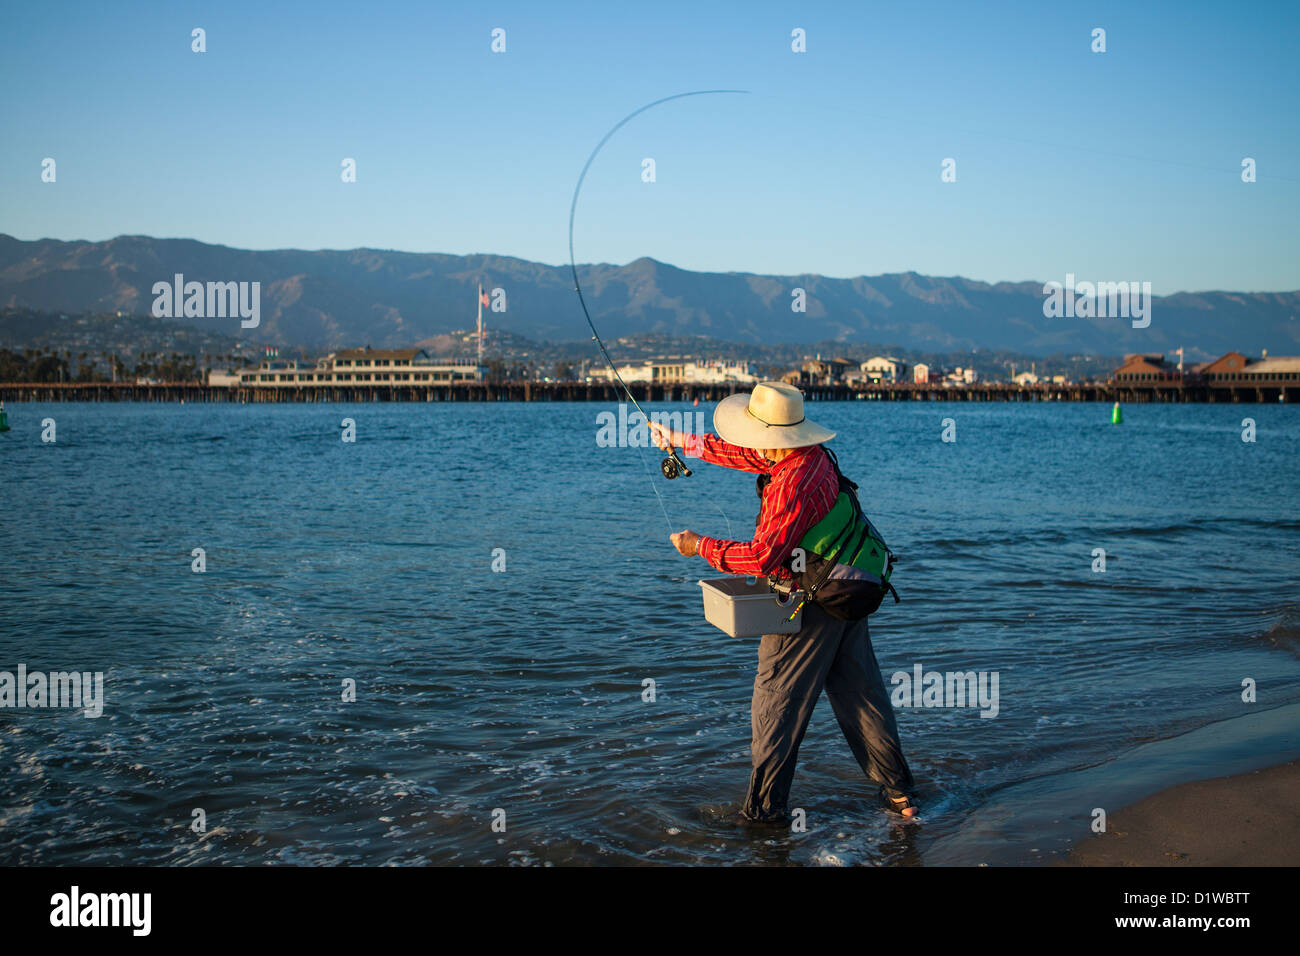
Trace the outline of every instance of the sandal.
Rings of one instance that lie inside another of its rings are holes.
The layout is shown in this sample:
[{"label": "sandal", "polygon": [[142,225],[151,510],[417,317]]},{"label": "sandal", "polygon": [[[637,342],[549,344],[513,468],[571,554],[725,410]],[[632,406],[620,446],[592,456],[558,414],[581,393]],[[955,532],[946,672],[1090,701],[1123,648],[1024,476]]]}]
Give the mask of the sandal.
[{"label": "sandal", "polygon": [[913,818],[919,814],[919,806],[909,795],[901,791],[886,787],[882,787],[882,792],[885,796],[890,810],[901,815],[906,818]]}]

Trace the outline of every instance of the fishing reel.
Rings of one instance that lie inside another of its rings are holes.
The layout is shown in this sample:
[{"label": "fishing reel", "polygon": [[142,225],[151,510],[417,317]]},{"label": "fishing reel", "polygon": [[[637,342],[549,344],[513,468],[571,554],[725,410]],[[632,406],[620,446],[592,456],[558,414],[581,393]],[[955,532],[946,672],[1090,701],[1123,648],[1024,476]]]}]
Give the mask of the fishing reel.
[{"label": "fishing reel", "polygon": [[681,475],[688,477],[692,475],[691,471],[678,455],[675,448],[669,448],[669,456],[661,460],[661,470],[665,478],[669,480],[675,479]]}]

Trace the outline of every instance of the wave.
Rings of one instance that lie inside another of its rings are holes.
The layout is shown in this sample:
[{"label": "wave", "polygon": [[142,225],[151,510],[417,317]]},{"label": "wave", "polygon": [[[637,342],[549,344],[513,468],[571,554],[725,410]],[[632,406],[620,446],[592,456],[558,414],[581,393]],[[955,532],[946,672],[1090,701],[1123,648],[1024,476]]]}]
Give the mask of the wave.
[{"label": "wave", "polygon": [[1282,612],[1279,618],[1266,631],[1253,633],[1250,637],[1251,641],[1264,644],[1278,650],[1285,651],[1296,657],[1300,657],[1300,609],[1288,608]]}]

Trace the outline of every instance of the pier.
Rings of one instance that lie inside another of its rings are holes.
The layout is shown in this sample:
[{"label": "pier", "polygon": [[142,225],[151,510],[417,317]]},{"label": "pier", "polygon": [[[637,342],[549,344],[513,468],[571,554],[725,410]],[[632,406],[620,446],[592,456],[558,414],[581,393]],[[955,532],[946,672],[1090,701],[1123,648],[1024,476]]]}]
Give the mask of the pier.
[{"label": "pier", "polygon": [[[138,384],[134,383],[0,383],[0,400],[8,402],[114,402],[273,403],[448,402],[586,402],[617,403],[624,397],[615,382],[460,381],[437,383],[392,383],[211,386],[195,382]],[[1031,384],[995,383],[949,386],[939,384],[887,383],[856,385],[800,385],[809,401],[1052,402],[1191,403],[1288,403],[1300,401],[1300,381],[1281,380],[1274,382],[1193,382]],[[644,402],[714,402],[748,387],[737,383],[708,384],[628,383],[633,395]]]}]

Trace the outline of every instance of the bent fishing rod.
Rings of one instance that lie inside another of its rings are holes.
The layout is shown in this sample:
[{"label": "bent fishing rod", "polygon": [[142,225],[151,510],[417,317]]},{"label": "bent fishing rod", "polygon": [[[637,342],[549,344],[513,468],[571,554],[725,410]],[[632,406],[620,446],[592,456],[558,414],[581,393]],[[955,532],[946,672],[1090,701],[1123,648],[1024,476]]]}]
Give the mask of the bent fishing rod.
[{"label": "bent fishing rod", "polygon": [[[630,401],[648,424],[650,419],[620,375],[597,330],[587,308],[578,277],[573,237],[577,201],[586,175],[594,160],[607,141],[623,126],[638,115],[656,106],[669,101],[692,96],[716,94],[744,94],[748,92],[743,90],[703,90],[677,94],[657,100],[638,109],[616,124],[600,141],[590,155],[578,179],[571,203],[569,223],[569,247],[573,280],[582,310],[596,342],[613,375]],[[665,478],[670,480],[682,475],[689,477],[693,474],[670,441],[668,450],[670,455],[661,461],[661,470]]]}]

